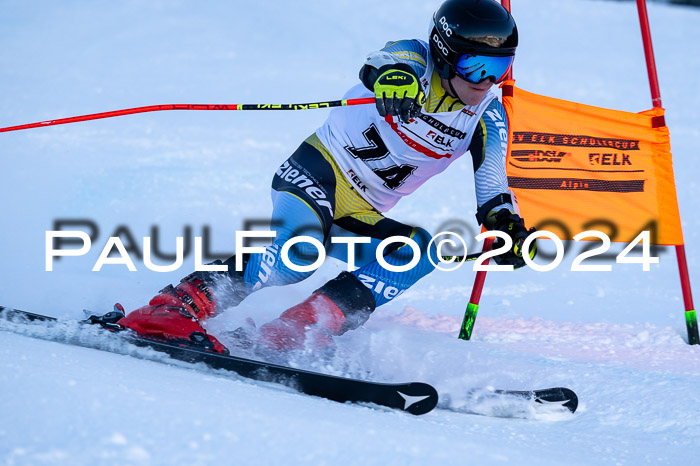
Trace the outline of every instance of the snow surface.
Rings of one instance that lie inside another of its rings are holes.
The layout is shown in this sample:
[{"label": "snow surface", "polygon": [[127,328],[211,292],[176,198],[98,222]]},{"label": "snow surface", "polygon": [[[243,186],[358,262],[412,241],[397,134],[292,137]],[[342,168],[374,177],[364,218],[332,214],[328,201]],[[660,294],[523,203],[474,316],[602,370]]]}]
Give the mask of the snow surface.
[{"label": "snow surface", "polygon": [[[0,340],[0,459],[3,464],[644,464],[697,464],[700,460],[700,347],[688,347],[674,250],[666,247],[649,273],[637,265],[614,264],[612,272],[572,273],[573,253],[553,272],[490,273],[471,342],[455,338],[475,275],[468,266],[457,272],[431,274],[401,297],[377,311],[364,328],[337,338],[340,357],[314,369],[387,381],[419,380],[433,383],[452,409],[467,406],[466,392],[477,387],[534,388],[562,385],[577,390],[582,404],[576,415],[545,419],[532,416],[504,419],[440,409],[422,417],[303,396],[284,388],[2,332]],[[165,284],[177,281],[195,265],[191,254],[180,271],[157,274],[136,261],[137,273],[115,264],[90,272],[108,236],[124,224],[138,241],[158,227],[163,251],[173,252],[175,238],[191,225],[193,237],[210,228],[212,252],[233,252],[233,236],[246,219],[264,219],[270,210],[269,185],[273,171],[327,115],[323,110],[291,112],[162,112],[1,134],[0,304],[65,318],[82,318],[82,308],[108,311],[117,300],[130,310],[143,304]],[[186,2],[182,1],[1,1],[0,127],[159,103],[286,103],[336,99],[355,83],[364,55],[397,38],[425,37],[437,1]],[[651,107],[635,3],[570,0],[513,0],[521,41],[514,71],[519,86],[532,92],[620,110],[641,111]],[[700,75],[698,9],[653,3],[648,6],[664,105],[671,134],[680,207],[692,284],[700,290],[697,202],[699,97],[694,88]],[[391,211],[391,217],[438,232],[449,221],[474,218],[472,165],[466,157]],[[249,315],[260,323],[272,318],[341,270],[342,264],[330,261],[309,280],[289,288],[264,290],[208,324],[214,335],[238,327]],[[91,219],[101,228],[88,256],[57,260],[53,272],[45,272],[44,236],[56,219]]]}]

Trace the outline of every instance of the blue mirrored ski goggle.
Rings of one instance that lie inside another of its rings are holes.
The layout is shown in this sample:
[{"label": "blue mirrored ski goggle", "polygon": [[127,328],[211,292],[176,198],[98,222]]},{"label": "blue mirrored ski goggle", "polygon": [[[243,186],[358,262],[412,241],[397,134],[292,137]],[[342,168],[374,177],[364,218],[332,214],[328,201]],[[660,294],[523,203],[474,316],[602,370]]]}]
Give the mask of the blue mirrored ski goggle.
[{"label": "blue mirrored ski goggle", "polygon": [[476,84],[488,78],[493,78],[495,83],[499,83],[504,80],[514,60],[514,56],[492,56],[469,54],[465,54],[458,59],[455,68],[456,74],[467,81]]}]

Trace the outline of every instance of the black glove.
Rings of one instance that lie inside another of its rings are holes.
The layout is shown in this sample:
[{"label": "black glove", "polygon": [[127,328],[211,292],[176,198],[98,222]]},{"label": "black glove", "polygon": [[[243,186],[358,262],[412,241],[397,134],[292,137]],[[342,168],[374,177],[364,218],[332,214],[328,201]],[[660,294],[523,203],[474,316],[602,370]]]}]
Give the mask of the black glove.
[{"label": "black glove", "polygon": [[[536,231],[535,228],[526,229],[523,219],[517,215],[512,213],[507,209],[502,209],[495,214],[495,229],[505,232],[512,238],[513,242],[511,250],[505,253],[493,257],[494,261],[499,265],[511,265],[516,269],[520,268],[526,265],[523,255],[523,244],[526,238],[532,233]],[[530,259],[534,259],[537,250],[536,243],[536,239],[530,243],[529,253]],[[505,242],[501,238],[496,238],[493,244],[493,250],[503,246]]]},{"label": "black glove", "polygon": [[372,89],[375,94],[377,110],[380,116],[384,117],[388,115],[395,116],[405,123],[418,115],[425,100],[425,96],[420,84],[419,78],[410,66],[401,63],[383,66],[377,70],[377,77],[373,84]]}]

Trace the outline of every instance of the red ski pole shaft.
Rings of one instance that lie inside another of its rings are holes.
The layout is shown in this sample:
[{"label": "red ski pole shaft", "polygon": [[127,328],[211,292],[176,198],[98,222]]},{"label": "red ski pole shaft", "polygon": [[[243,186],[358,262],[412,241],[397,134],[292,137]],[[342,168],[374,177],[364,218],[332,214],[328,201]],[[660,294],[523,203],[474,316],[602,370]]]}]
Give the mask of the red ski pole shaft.
[{"label": "red ski pole shaft", "polygon": [[[464,340],[470,340],[473,329],[479,306],[480,299],[484,285],[486,276],[486,271],[479,271],[476,275],[470,299],[466,309],[458,337]],[[487,238],[484,243],[483,252],[491,250],[494,238]],[[510,0],[501,0],[501,4],[507,11],[511,12]],[[512,79],[512,67],[508,72],[507,79]],[[488,259],[483,262],[486,266],[488,263]]]},{"label": "red ski pole shaft", "polygon": [[328,108],[346,106],[368,104],[376,102],[374,98],[347,99],[297,104],[174,104],[156,105],[132,108],[72,117],[0,128],[0,133],[42,127],[108,118],[127,115],[159,111],[178,110],[300,110]]},{"label": "red ski pole shaft", "polygon": [[[464,340],[470,340],[473,329],[479,306],[480,299],[483,289],[487,272],[482,270],[477,272],[472,290],[471,296],[464,315],[458,338]],[[491,249],[494,238],[490,237],[485,239],[482,252],[487,252]],[[484,265],[488,265],[489,259],[485,259],[483,263]]]}]

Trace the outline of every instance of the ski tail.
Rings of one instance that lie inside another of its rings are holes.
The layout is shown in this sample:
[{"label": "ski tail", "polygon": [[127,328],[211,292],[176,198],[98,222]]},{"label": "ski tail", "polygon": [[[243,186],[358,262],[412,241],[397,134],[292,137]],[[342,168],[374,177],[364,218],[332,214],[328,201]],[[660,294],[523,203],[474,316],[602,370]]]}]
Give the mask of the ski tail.
[{"label": "ski tail", "polygon": [[0,312],[5,320],[12,321],[18,320],[28,322],[54,322],[59,320],[53,317],[37,314],[32,313],[0,305]]}]

